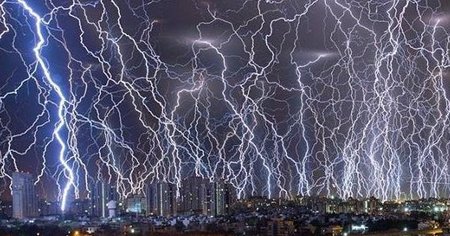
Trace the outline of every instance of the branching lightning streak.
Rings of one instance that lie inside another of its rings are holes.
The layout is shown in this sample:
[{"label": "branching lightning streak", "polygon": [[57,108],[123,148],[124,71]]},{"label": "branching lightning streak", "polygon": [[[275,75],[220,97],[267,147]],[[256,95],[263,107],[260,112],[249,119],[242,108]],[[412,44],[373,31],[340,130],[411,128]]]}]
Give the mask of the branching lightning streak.
[{"label": "branching lightning streak", "polygon": [[[13,58],[17,66],[6,65],[0,85],[0,149],[3,155],[0,159],[0,176],[10,179],[12,171],[29,170],[23,160],[27,157],[36,159],[36,184],[56,181],[63,210],[70,198],[89,194],[91,182],[99,180],[115,184],[122,198],[142,191],[146,182],[159,181],[174,183],[179,188],[184,178],[194,175],[215,181],[219,179],[230,182],[236,188],[239,197],[254,195],[289,198],[299,195],[320,194],[362,198],[374,195],[382,200],[441,196],[450,193],[450,119],[449,80],[450,16],[443,1],[398,0],[386,1],[317,0],[295,1],[271,1],[253,0],[218,3],[197,0],[174,3],[170,1],[76,0],[65,2],[49,0],[33,7],[24,0],[0,2],[0,56]],[[23,118],[10,106],[19,105],[28,93],[34,98],[31,105],[22,105],[25,109],[32,107],[29,117]],[[179,16],[171,10],[185,10],[187,17],[174,23]],[[29,34],[33,34],[33,59],[29,55]],[[190,22],[185,32],[176,25],[185,20]],[[54,149],[58,150],[58,164],[52,158]],[[16,14],[19,4],[23,14]]]},{"label": "branching lightning streak", "polygon": [[33,49],[36,59],[40,67],[43,71],[45,77],[51,86],[57,94],[60,100],[58,104],[58,116],[59,120],[55,127],[53,134],[58,142],[60,146],[59,159],[64,168],[66,175],[67,173],[68,181],[63,188],[61,204],[61,208],[64,212],[66,201],[67,195],[70,188],[73,184],[74,178],[71,167],[69,166],[64,158],[66,145],[60,134],[61,129],[64,127],[64,108],[66,100],[60,87],[54,82],[46,65],[40,53],[43,45],[45,42],[44,37],[41,31],[42,18],[23,0],[17,0],[29,14],[34,18],[35,22],[35,27],[36,33],[38,37],[38,41],[37,45]]}]

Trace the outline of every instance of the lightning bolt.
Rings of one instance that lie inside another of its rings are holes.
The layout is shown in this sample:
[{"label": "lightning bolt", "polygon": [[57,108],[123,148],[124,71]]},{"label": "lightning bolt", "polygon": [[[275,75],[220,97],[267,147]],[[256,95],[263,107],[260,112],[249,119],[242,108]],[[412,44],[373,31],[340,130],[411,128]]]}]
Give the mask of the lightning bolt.
[{"label": "lightning bolt", "polygon": [[[40,184],[49,177],[56,182],[64,210],[72,192],[75,198],[89,196],[90,183],[100,180],[114,185],[122,198],[143,192],[145,184],[151,182],[168,182],[180,189],[185,178],[195,176],[214,181],[224,181],[232,184],[241,198],[253,195],[265,195],[272,198],[292,198],[298,195],[320,195],[363,198],[373,196],[383,200],[443,196],[450,191],[449,158],[450,102],[448,94],[449,52],[448,14],[442,13],[444,1],[376,1],[310,0],[304,2],[251,0],[218,4],[207,1],[191,1],[175,6],[159,1],[85,1],[73,0],[62,3],[51,0],[33,8],[30,2],[18,0],[0,2],[0,55],[9,55],[24,72],[12,70],[0,87],[0,123],[4,129],[0,132],[2,153],[0,160],[0,176],[10,179],[11,172],[23,169],[22,158],[40,156],[36,183]],[[16,115],[10,104],[18,104],[30,90],[37,110],[21,129],[14,121]],[[174,26],[175,15],[159,16],[160,9],[183,10],[195,15],[187,34]],[[30,32],[35,35],[34,58],[30,59],[26,47],[22,45]],[[58,164],[54,165],[49,155],[55,138],[58,145]],[[37,70],[42,71],[45,79],[37,79]],[[15,14],[17,5],[27,14]],[[52,111],[56,107],[57,119]]]},{"label": "lightning bolt", "polygon": [[38,38],[38,42],[33,50],[37,61],[44,74],[44,75],[48,82],[57,94],[59,98],[58,109],[58,116],[59,120],[55,127],[53,134],[60,146],[60,149],[58,157],[59,160],[63,166],[67,175],[68,180],[63,189],[62,196],[61,204],[61,208],[64,212],[66,205],[66,201],[68,193],[70,189],[71,185],[73,185],[74,177],[71,167],[67,163],[64,157],[65,153],[66,146],[64,141],[60,134],[61,129],[65,126],[64,114],[65,110],[64,106],[66,102],[67,102],[61,89],[55,81],[53,80],[41,54],[41,49],[45,42],[44,37],[42,33],[41,24],[43,24],[43,20],[26,2],[22,0],[18,0],[18,3],[34,18],[35,24],[35,31]]}]

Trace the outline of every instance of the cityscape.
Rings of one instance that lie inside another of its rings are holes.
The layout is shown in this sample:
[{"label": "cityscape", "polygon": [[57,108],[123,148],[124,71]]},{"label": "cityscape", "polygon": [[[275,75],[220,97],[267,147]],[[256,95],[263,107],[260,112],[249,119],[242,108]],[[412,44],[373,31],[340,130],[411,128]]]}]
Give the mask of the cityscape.
[{"label": "cityscape", "polygon": [[310,235],[350,236],[363,235],[424,236],[431,235],[450,236],[450,0],[38,0],[2,0],[0,4],[0,236],[195,235],[263,235],[267,236]]},{"label": "cityscape", "polygon": [[125,199],[121,199],[115,186],[102,182],[95,182],[92,187],[92,195],[86,199],[75,199],[68,202],[67,208],[63,213],[60,202],[39,199],[34,188],[33,177],[28,173],[13,173],[12,201],[2,201],[0,205],[0,235],[7,235],[129,235],[333,235],[450,235],[450,199],[429,198],[425,199],[383,202],[374,197],[363,199],[340,199],[336,197],[312,196],[298,196],[292,199],[271,199],[261,196],[255,196],[244,199],[237,199],[235,191],[231,185],[224,182],[211,182],[200,177],[191,177],[184,180],[181,187],[180,196],[176,198],[176,185],[162,182],[148,184],[144,188],[144,193],[131,196]]}]

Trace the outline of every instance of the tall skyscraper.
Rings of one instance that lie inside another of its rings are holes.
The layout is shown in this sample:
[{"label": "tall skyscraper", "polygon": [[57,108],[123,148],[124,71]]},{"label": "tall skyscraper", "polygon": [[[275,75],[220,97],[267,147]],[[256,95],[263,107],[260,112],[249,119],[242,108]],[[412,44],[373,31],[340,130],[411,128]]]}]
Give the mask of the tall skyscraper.
[{"label": "tall skyscraper", "polygon": [[158,183],[147,184],[145,191],[146,198],[147,214],[150,214],[162,216],[171,216],[176,215],[177,211],[176,202],[176,185],[164,182],[156,182]]},{"label": "tall skyscraper", "polygon": [[202,185],[202,191],[201,189],[202,197],[202,214],[210,216],[215,216],[228,214],[231,206],[235,199],[235,193],[234,189],[231,184],[227,183],[223,181],[212,182],[208,182],[204,181]]},{"label": "tall skyscraper", "polygon": [[223,182],[224,181],[219,181],[214,184],[215,186],[215,195],[214,199],[215,203],[215,208],[214,215],[225,215],[230,213],[230,209],[232,205],[236,200],[236,192],[234,187],[229,183]]},{"label": "tall skyscraper", "polygon": [[234,188],[230,184],[220,180],[216,182],[211,182],[207,179],[203,179],[199,177],[191,177],[184,180],[181,187],[180,212],[186,214],[201,214],[211,216],[223,215],[229,213],[229,209],[235,198],[235,193]]},{"label": "tall skyscraper", "polygon": [[108,210],[107,203],[112,200],[119,202],[119,195],[115,186],[104,182],[98,181],[91,185],[90,200],[91,198],[91,210],[90,214],[93,216],[101,217],[105,218],[108,217]]},{"label": "tall skyscraper", "polygon": [[13,217],[19,219],[31,218],[38,216],[37,203],[38,203],[33,181],[32,175],[28,173],[16,172],[12,174],[12,186],[13,208]]},{"label": "tall skyscraper", "polygon": [[190,177],[183,180],[181,186],[180,195],[180,206],[179,208],[181,213],[186,214],[203,214],[203,206],[204,198],[206,194],[204,194],[204,185],[206,181],[200,177]]},{"label": "tall skyscraper", "polygon": [[203,215],[214,216],[216,211],[216,204],[215,183],[211,183],[205,180],[206,181],[202,181],[200,193],[201,191],[201,201],[202,213]]}]

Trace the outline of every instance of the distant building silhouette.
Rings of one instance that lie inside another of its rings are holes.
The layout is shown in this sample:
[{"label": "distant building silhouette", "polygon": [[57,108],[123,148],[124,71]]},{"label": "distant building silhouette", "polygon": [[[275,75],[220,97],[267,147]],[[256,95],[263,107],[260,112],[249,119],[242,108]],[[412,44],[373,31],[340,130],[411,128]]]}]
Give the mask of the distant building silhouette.
[{"label": "distant building silhouette", "polygon": [[232,203],[235,199],[235,193],[234,189],[230,184],[220,180],[219,181],[211,182],[207,179],[203,179],[199,177],[191,177],[186,179],[182,183],[181,190],[180,209],[180,213],[185,214],[201,214],[211,216],[223,215],[228,214]]},{"label": "distant building silhouette", "polygon": [[59,202],[55,201],[40,200],[39,203],[39,212],[40,216],[52,216],[61,214],[61,210]]},{"label": "distant building silhouette", "polygon": [[76,199],[71,202],[68,208],[68,212],[75,215],[80,216],[84,215],[85,216],[86,216],[92,213],[90,213],[91,201],[88,199]]},{"label": "distant building silhouette", "polygon": [[12,201],[4,201],[0,200],[0,217],[12,217],[13,212],[12,207]]},{"label": "distant building silhouette", "polygon": [[183,180],[181,184],[180,196],[179,203],[179,212],[182,214],[203,214],[203,205],[205,194],[203,193],[204,189],[205,180],[200,177],[190,177]]},{"label": "distant building silhouette", "polygon": [[105,218],[108,217],[108,210],[107,203],[112,200],[119,202],[119,195],[116,186],[104,182],[98,181],[91,185],[90,201],[91,200],[90,214],[93,216],[101,217]]},{"label": "distant building silhouette", "polygon": [[12,176],[12,187],[13,209],[13,217],[18,219],[22,219],[36,217],[38,216],[38,212],[37,207],[38,202],[34,186],[33,179],[31,174],[19,172],[15,172]]},{"label": "distant building silhouette", "polygon": [[162,182],[157,182],[150,184],[146,185],[145,194],[146,198],[147,214],[163,216],[171,216],[176,215],[177,211],[176,196],[176,186],[173,184]]},{"label": "distant building silhouette", "polygon": [[117,204],[117,211],[122,205],[127,213],[134,213],[137,215],[153,215],[169,217],[179,214],[184,215],[188,215],[192,214],[214,216],[229,214],[231,206],[236,199],[235,189],[232,185],[223,181],[212,182],[208,179],[204,179],[200,177],[190,177],[183,180],[179,192],[179,196],[177,199],[177,185],[165,182],[154,182],[145,185],[143,193],[131,194],[121,202],[115,187],[105,183],[97,182],[91,188],[91,208],[90,216],[108,218],[108,210],[107,203],[114,200]]},{"label": "distant building silhouette", "polygon": [[133,213],[137,215],[141,215],[145,214],[146,206],[146,200],[144,195],[142,194],[133,194],[127,197],[125,201],[125,209],[127,213]]},{"label": "distant building silhouette", "polygon": [[224,215],[228,214],[231,206],[235,199],[235,193],[234,189],[230,184],[223,181],[211,182],[207,182],[205,181],[202,185],[202,189],[201,191],[203,195],[202,198],[202,214],[204,215],[213,216]]}]

